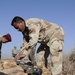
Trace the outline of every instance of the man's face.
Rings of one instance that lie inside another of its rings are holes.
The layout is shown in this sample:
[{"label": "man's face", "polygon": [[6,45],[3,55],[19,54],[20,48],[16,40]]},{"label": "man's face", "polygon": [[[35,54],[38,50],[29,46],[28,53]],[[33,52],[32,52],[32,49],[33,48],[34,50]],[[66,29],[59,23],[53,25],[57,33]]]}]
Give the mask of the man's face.
[{"label": "man's face", "polygon": [[24,21],[20,20],[20,21],[16,23],[15,21],[14,24],[15,25],[13,25],[15,29],[16,29],[21,32],[23,32],[25,28],[25,24]]}]

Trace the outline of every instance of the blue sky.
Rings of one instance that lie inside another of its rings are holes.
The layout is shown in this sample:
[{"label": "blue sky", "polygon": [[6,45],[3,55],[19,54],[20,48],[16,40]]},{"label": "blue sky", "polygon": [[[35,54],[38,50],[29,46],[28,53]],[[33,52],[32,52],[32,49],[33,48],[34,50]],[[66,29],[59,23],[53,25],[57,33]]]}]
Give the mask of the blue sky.
[{"label": "blue sky", "polygon": [[13,47],[16,46],[17,46],[18,50],[19,49],[21,44],[22,44],[23,40],[21,32],[19,32],[12,27],[11,24],[11,20],[12,20],[14,16],[20,16],[24,18],[24,19],[35,18],[41,18],[50,22],[53,22],[57,24],[62,27],[65,31],[65,36],[64,47],[63,52],[67,53],[71,51],[71,48],[72,50],[75,46],[75,33],[74,35],[75,29],[75,0],[1,0],[0,3],[0,35],[4,35],[5,34],[10,33],[12,37],[12,42],[5,44],[3,44],[2,49],[2,58],[11,58],[11,52]]}]

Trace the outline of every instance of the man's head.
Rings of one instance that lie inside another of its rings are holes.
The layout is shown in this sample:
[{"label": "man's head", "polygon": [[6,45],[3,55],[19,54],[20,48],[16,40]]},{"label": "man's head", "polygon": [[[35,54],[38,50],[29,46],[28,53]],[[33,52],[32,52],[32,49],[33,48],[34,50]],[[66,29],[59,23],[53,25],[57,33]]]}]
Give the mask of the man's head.
[{"label": "man's head", "polygon": [[2,43],[11,42],[12,40],[11,35],[9,34],[5,34],[7,35],[3,35],[1,39]]},{"label": "man's head", "polygon": [[18,16],[14,17],[11,23],[12,26],[19,31],[22,32],[25,30],[25,23],[24,19]]}]

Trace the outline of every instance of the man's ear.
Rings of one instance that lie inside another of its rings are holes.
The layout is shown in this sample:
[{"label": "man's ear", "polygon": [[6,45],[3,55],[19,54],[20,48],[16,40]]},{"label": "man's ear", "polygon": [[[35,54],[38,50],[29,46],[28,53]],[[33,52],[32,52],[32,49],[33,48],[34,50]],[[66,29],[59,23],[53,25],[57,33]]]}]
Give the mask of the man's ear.
[{"label": "man's ear", "polygon": [[16,23],[15,21],[13,24],[13,27]]}]

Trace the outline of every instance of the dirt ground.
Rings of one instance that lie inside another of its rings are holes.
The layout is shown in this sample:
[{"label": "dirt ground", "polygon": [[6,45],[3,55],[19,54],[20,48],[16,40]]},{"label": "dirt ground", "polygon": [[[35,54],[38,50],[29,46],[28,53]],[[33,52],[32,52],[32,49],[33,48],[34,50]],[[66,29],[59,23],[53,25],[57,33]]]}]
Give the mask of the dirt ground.
[{"label": "dirt ground", "polygon": [[[25,73],[23,69],[22,68],[22,67],[18,66],[20,65],[17,65],[15,61],[11,59],[2,59],[4,60],[0,60],[0,75],[27,75],[29,74]],[[43,73],[41,74],[44,75],[50,75],[50,71],[48,69],[44,68],[42,68]],[[28,61],[27,59],[26,62]]]}]

